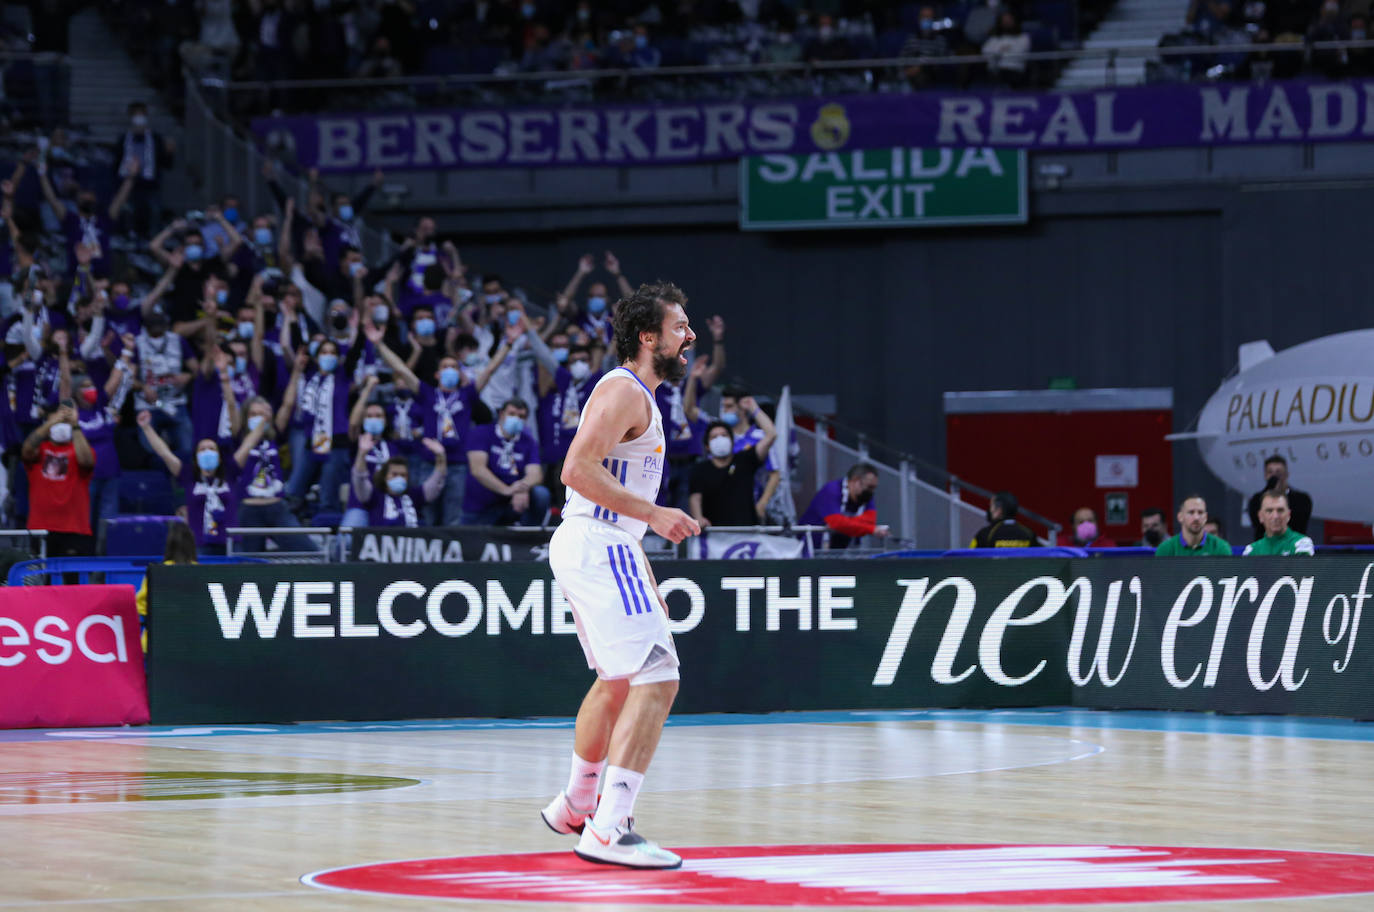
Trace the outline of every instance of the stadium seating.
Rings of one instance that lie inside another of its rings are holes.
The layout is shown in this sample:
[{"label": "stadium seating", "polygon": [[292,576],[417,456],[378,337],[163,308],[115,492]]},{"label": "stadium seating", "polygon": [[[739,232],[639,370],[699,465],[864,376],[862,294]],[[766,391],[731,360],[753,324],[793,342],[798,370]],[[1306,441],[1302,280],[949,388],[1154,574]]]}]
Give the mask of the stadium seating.
[{"label": "stadium seating", "polygon": [[120,513],[125,514],[158,515],[169,515],[175,512],[177,505],[166,471],[127,471],[122,474],[120,480]]},{"label": "stadium seating", "polygon": [[165,548],[168,524],[182,521],[176,515],[120,515],[102,519],[103,553],[108,556],[129,556],[162,553]]}]

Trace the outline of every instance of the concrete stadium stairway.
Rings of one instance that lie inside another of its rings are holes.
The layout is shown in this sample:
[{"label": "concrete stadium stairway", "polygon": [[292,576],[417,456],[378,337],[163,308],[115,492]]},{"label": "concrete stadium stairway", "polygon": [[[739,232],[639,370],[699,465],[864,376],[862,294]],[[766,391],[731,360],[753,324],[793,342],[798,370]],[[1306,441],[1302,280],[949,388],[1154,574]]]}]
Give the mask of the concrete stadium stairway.
[{"label": "concrete stadium stairway", "polygon": [[70,123],[88,128],[99,139],[113,141],[128,127],[127,106],[131,100],[142,100],[149,105],[149,119],[154,130],[174,138],[180,135],[180,125],[162,104],[158,91],[148,84],[117,36],[109,32],[95,7],[86,7],[70,19],[69,46],[72,71],[70,102]]},{"label": "concrete stadium stairway", "polygon": [[[1083,43],[1084,49],[1089,51],[1106,46],[1140,48],[1155,48],[1162,36],[1183,28],[1189,4],[1187,0],[1118,0],[1117,4],[1094,32]],[[1109,83],[1106,54],[1101,54],[1072,62],[1059,77],[1057,89],[1084,89],[1101,87]],[[1145,64],[1150,55],[1118,57],[1111,83],[1117,85],[1134,85],[1144,82]]]}]

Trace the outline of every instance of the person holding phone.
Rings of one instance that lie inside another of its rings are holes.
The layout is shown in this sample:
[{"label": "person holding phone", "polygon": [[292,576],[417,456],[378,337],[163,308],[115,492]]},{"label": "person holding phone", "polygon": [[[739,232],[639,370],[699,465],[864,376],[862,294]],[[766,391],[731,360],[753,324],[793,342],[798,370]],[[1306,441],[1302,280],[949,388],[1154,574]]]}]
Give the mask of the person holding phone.
[{"label": "person holding phone", "polygon": [[29,434],[22,445],[21,458],[26,470],[29,487],[28,529],[48,531],[48,556],[86,556],[94,553],[94,541],[90,521],[90,487],[96,463],[95,454],[81,430],[74,401],[65,397],[40,426]]}]

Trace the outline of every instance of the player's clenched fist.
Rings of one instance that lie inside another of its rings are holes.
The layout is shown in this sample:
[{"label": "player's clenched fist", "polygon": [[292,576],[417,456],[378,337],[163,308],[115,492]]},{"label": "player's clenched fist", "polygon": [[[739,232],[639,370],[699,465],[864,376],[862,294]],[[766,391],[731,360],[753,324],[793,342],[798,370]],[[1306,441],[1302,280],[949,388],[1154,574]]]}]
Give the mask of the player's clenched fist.
[{"label": "player's clenched fist", "polygon": [[656,507],[650,516],[649,524],[654,532],[675,544],[679,543],[688,536],[700,534],[700,526],[692,517],[680,510],[674,508]]}]

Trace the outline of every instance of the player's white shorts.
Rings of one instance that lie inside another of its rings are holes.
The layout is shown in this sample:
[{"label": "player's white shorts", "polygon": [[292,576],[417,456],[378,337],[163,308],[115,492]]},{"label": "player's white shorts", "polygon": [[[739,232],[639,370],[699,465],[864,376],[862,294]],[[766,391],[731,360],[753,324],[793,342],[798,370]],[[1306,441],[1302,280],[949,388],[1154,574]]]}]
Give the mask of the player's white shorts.
[{"label": "player's white shorts", "polygon": [[566,518],[552,536],[548,552],[552,571],[574,615],[578,635],[589,665],[603,679],[630,677],[635,684],[677,679],[678,660],[665,616],[646,568],[639,544],[628,532],[588,517],[575,516]]}]

